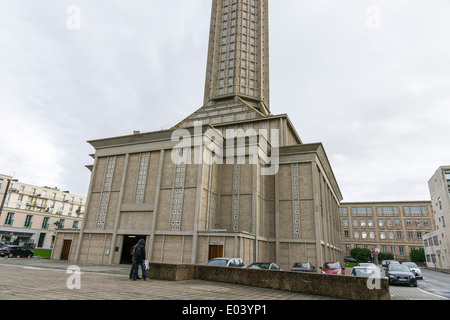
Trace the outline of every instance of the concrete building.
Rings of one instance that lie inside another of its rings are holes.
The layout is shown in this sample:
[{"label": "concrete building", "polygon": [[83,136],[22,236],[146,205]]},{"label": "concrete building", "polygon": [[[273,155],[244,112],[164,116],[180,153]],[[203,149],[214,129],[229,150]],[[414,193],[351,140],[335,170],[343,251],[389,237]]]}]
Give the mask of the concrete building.
[{"label": "concrete building", "polygon": [[241,257],[247,265],[257,261],[275,261],[285,270],[297,261],[309,261],[318,266],[329,260],[342,260],[343,256],[339,218],[339,206],[342,196],[324,149],[321,143],[303,144],[287,114],[273,115],[270,110],[269,97],[268,0],[213,0],[204,101],[203,106],[169,130],[145,133],[135,132],[131,135],[89,141],[95,150],[88,196],[86,212],[81,232],[59,232],[52,259],[59,259],[64,247],[70,249],[69,259],[80,262],[110,264],[126,263],[130,261],[129,249],[140,238],[146,239],[147,255],[152,262],[171,263],[204,264],[211,258],[226,256]]},{"label": "concrete building", "polygon": [[435,226],[434,230],[424,235],[423,241],[424,243],[427,266],[431,268],[450,269],[450,228],[449,224],[450,220],[450,166],[441,166],[435,173],[428,182],[433,210],[433,218],[435,222]]},{"label": "concrete building", "polygon": [[60,191],[59,189],[46,186],[42,187],[21,182],[9,176],[0,174],[0,199],[1,203],[0,212],[0,243],[24,244],[32,247],[41,248],[51,248],[56,234],[56,230],[68,229],[72,230],[81,228],[83,215],[85,209],[86,197],[72,194],[68,191]]},{"label": "concrete building", "polygon": [[432,212],[431,201],[402,201],[400,202],[368,202],[342,203],[340,208],[341,218],[342,240],[344,245],[346,257],[350,257],[350,250],[356,247],[366,248],[372,251],[377,251],[387,253],[392,253],[397,261],[409,261],[411,250],[423,249],[423,238],[425,234],[433,230],[435,225]]}]

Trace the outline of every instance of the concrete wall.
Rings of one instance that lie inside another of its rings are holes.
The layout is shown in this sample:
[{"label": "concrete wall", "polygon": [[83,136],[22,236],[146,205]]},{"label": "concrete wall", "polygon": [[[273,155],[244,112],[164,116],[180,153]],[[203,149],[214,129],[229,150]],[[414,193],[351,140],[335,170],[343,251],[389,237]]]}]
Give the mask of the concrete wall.
[{"label": "concrete wall", "polygon": [[185,265],[159,264],[151,263],[150,268],[147,272],[147,276],[152,279],[175,281],[181,281],[193,279],[222,282],[280,290],[325,296],[336,298],[352,300],[390,300],[389,284],[387,279],[380,279],[380,284],[379,289],[369,289],[367,285],[368,278],[348,276],[327,275],[285,271],[280,271],[258,270],[241,268],[218,267],[195,265]]}]

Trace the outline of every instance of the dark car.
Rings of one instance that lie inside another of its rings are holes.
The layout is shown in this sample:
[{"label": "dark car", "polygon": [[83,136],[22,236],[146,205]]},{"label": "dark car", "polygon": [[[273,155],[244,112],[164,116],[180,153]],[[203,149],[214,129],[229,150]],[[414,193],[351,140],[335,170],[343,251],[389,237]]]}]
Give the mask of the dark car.
[{"label": "dark car", "polygon": [[307,262],[297,262],[291,267],[291,271],[310,272],[316,272],[316,268],[311,263]]},{"label": "dark car", "polygon": [[34,253],[34,252],[24,247],[13,245],[7,245],[2,248],[0,248],[0,256],[4,257],[6,256],[11,258],[12,257],[18,257],[16,256],[25,257],[33,257]]},{"label": "dark car", "polygon": [[253,263],[248,266],[247,268],[254,269],[258,269],[275,270],[281,270],[281,269],[276,263],[270,262],[256,262],[258,263]]},{"label": "dark car", "polygon": [[390,263],[387,267],[386,272],[386,276],[387,276],[389,280],[389,284],[405,284],[417,287],[417,280],[414,274],[406,265],[400,264],[394,264]]}]

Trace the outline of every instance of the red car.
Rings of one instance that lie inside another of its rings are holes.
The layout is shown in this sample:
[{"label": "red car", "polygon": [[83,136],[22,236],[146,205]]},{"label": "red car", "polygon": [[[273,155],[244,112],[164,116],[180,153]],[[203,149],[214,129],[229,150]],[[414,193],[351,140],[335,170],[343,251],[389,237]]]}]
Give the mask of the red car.
[{"label": "red car", "polygon": [[320,273],[324,274],[328,274],[343,275],[344,273],[345,268],[343,268],[340,262],[325,262],[323,266],[319,268],[323,271]]}]

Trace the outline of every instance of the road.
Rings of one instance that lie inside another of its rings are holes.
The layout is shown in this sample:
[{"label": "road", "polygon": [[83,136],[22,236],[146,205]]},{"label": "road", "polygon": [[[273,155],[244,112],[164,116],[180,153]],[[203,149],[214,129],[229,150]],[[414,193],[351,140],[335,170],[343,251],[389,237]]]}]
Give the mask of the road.
[{"label": "road", "polygon": [[426,269],[422,269],[424,280],[418,280],[418,288],[425,291],[441,296],[445,297],[450,300],[450,274],[432,270]]}]

